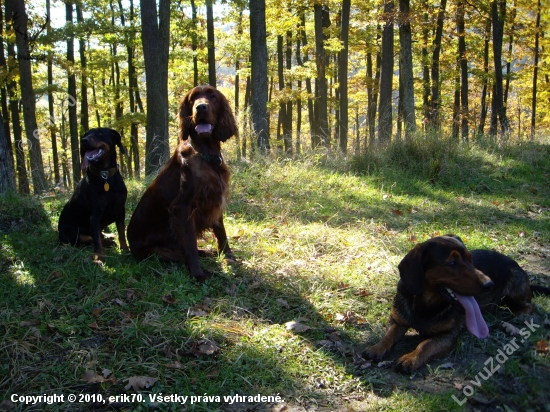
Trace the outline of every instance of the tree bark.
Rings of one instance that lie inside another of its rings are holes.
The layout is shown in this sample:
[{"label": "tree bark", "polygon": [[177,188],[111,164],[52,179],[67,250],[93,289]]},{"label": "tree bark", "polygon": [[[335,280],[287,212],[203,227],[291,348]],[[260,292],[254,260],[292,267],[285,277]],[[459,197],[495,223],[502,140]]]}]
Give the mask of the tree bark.
[{"label": "tree bark", "polygon": [[66,21],[69,26],[69,36],[67,40],[68,81],[68,106],[69,120],[70,140],[72,167],[73,186],[76,186],[80,180],[81,176],[81,171],[77,114],[76,83],[76,77],[74,71],[75,62],[74,55],[74,38],[73,15],[73,3],[67,1],[66,6]]},{"label": "tree bark", "polygon": [[157,15],[156,0],[140,0],[142,29],[142,40],[145,65],[147,92],[147,118],[146,141],[146,160],[145,171],[146,175],[150,175],[158,170],[169,158],[168,108],[168,64],[170,24],[170,0],[159,0],[158,19]]},{"label": "tree bark", "polygon": [[348,84],[348,69],[349,47],[349,28],[350,16],[351,0],[343,0],[342,3],[341,26],[340,38],[343,48],[339,53],[339,87],[340,101],[339,110],[340,114],[339,125],[339,145],[340,149],[343,153],[347,153],[349,122]]},{"label": "tree bark", "polygon": [[196,28],[197,26],[197,11],[196,7],[195,0],[191,0],[192,20],[193,24],[193,28],[191,32],[192,45],[193,57],[193,83],[194,87],[198,86],[199,84],[198,62],[197,51],[198,45]]},{"label": "tree bark", "polygon": [[402,80],[402,106],[405,135],[406,138],[416,131],[414,91],[413,63],[412,58],[412,36],[410,20],[410,7],[409,0],[399,0],[400,20],[399,30],[400,42],[400,76]]},{"label": "tree bark", "polygon": [[535,136],[536,128],[537,100],[537,83],[538,77],[539,55],[540,28],[541,22],[541,0],[537,0],[537,11],[535,27],[535,34],[534,57],[533,80],[532,107],[531,108],[531,137]]},{"label": "tree bark", "polygon": [[255,0],[250,2],[250,27],[251,49],[251,119],[253,132],[256,136],[259,149],[264,154],[270,150],[269,137],[269,132],[267,120],[268,83],[267,68],[267,45],[265,0]]},{"label": "tree bark", "polygon": [[315,4],[314,9],[316,57],[317,78],[316,80],[318,96],[316,114],[318,127],[317,127],[321,144],[326,147],[330,147],[330,136],[328,126],[328,88],[326,76],[326,72],[327,58],[323,42],[327,39],[323,32],[323,29],[330,26],[329,13],[327,9],[320,4]]},{"label": "tree bark", "polygon": [[392,96],[394,45],[394,35],[393,22],[394,4],[393,0],[385,0],[384,7],[384,20],[385,22],[382,35],[381,68],[379,96],[379,109],[378,107],[379,118],[378,139],[380,144],[387,144],[391,140],[392,130]]},{"label": "tree bark", "polygon": [[489,66],[489,45],[491,33],[491,19],[487,19],[485,29],[484,54],[484,72],[482,81],[483,87],[482,87],[480,118],[478,128],[478,134],[483,135],[484,131],[485,123],[487,115],[487,98],[488,80],[489,76],[488,72]]},{"label": "tree bark", "polygon": [[[80,114],[81,136],[89,129],[89,109],[88,100],[87,77],[87,68],[86,45],[86,41],[84,37],[80,35],[79,42],[79,49],[81,68],[81,94],[80,98],[81,108]],[[82,8],[77,2],[76,6],[77,20],[80,24],[84,22]]]},{"label": "tree bark", "polygon": [[0,112],[0,125],[2,125],[0,128],[0,196],[8,192],[15,192],[15,178],[13,165],[11,156],[9,150],[9,145],[3,124],[3,118]]},{"label": "tree bark", "polygon": [[446,5],[446,0],[442,0],[440,4],[436,29],[436,32],[433,44],[434,50],[433,49],[431,73],[432,81],[432,90],[430,114],[430,122],[432,127],[437,130],[440,130],[440,115],[439,111],[441,102],[440,101],[440,61],[441,45]]},{"label": "tree bark", "polygon": [[23,112],[25,128],[25,132],[29,149],[31,168],[31,173],[33,184],[33,190],[35,194],[40,194],[48,187],[44,173],[39,132],[36,117],[36,100],[32,80],[31,58],[29,44],[29,39],[27,29],[27,22],[28,18],[26,13],[24,0],[9,0],[14,1],[13,12],[13,23],[16,34],[16,41],[18,54],[21,94],[21,98],[23,105]]},{"label": "tree bark", "polygon": [[506,9],[506,0],[497,0],[492,2],[491,8],[492,12],[493,30],[493,52],[494,62],[495,80],[492,104],[491,127],[490,133],[494,136],[497,132],[497,117],[500,124],[502,134],[510,130],[503,98],[503,84],[502,61],[502,51],[504,28]]},{"label": "tree bark", "polygon": [[461,129],[461,137],[464,142],[468,142],[469,130],[469,101],[468,94],[469,90],[468,77],[468,62],[466,50],[464,10],[464,1],[460,0],[457,5],[457,23],[458,45],[460,72],[460,107]]},{"label": "tree bark", "polygon": [[216,74],[215,42],[214,29],[213,4],[214,0],[206,0],[207,24],[207,33],[208,55],[208,64],[209,84],[216,87],[217,83]]}]

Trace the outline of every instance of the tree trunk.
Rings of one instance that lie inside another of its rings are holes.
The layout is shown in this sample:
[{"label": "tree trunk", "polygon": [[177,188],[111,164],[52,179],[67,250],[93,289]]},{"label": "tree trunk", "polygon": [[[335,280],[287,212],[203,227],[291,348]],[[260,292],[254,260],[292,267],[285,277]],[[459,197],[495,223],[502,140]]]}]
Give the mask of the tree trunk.
[{"label": "tree trunk", "polygon": [[469,105],[468,94],[469,90],[468,79],[468,62],[466,50],[466,43],[465,38],[466,34],[465,30],[464,11],[464,2],[462,0],[457,3],[457,24],[458,44],[458,48],[460,68],[460,99],[461,137],[464,142],[468,142],[469,130]]},{"label": "tree trunk", "polygon": [[28,18],[26,13],[24,0],[9,0],[14,2],[12,18],[15,31],[18,54],[21,95],[25,128],[25,132],[29,149],[33,190],[35,194],[41,194],[47,187],[47,183],[45,178],[42,157],[39,131],[36,119],[36,100],[32,82],[32,74],[30,50],[28,42],[27,24]]},{"label": "tree trunk", "polygon": [[158,19],[157,15],[156,0],[140,0],[142,29],[142,40],[145,65],[147,92],[147,120],[146,143],[146,162],[145,171],[146,175],[150,175],[158,170],[169,159],[169,148],[168,115],[169,111],[168,100],[168,64],[170,24],[170,0],[159,0]]},{"label": "tree trunk", "polygon": [[[131,177],[140,178],[140,160],[138,134],[138,124],[135,119],[135,114],[137,111],[135,100],[135,95],[137,88],[137,83],[136,68],[134,62],[134,56],[135,52],[134,43],[135,36],[133,28],[134,28],[134,7],[133,0],[130,0],[129,24],[132,29],[130,33],[127,46],[128,66],[128,92],[130,111],[132,118],[130,129],[130,155],[133,160],[133,173],[131,163],[128,164],[128,171]],[[121,13],[121,19],[123,19],[123,10],[119,0],[119,5]]]},{"label": "tree trunk", "polygon": [[507,102],[508,98],[510,82],[511,78],[511,64],[513,56],[513,48],[515,29],[515,20],[517,12],[517,0],[515,0],[510,15],[510,32],[508,50],[508,54],[506,67],[506,71],[504,93],[504,105],[507,106]]},{"label": "tree trunk", "polygon": [[[81,67],[81,94],[80,98],[81,108],[80,116],[81,134],[83,135],[89,128],[88,98],[87,79],[87,69],[86,46],[85,40],[82,35],[79,39],[79,48]],[[76,3],[77,20],[80,24],[84,22],[82,10],[82,7]]]},{"label": "tree trunk", "polygon": [[497,117],[500,124],[502,133],[509,131],[509,125],[503,99],[503,84],[502,61],[502,50],[506,5],[506,0],[497,0],[492,2],[491,8],[492,10],[493,32],[493,49],[495,80],[492,104],[491,129],[490,134],[495,135],[497,131]]},{"label": "tree trunk", "polygon": [[428,7],[426,0],[422,0],[422,7],[424,11],[423,17],[422,44],[422,56],[423,78],[423,121],[424,131],[427,131],[428,123],[431,117],[430,84],[430,67],[428,63],[429,61],[428,46],[430,33]]},{"label": "tree trunk", "polygon": [[[283,36],[278,34],[277,39],[277,68],[278,78],[279,100],[279,110],[278,117],[276,138],[279,146],[279,142],[284,135],[286,123],[286,102],[283,100],[285,84],[284,81],[284,66],[283,43]],[[283,132],[280,130],[283,129]],[[285,148],[286,150],[286,143]]]},{"label": "tree trunk", "polygon": [[214,29],[213,4],[214,0],[206,0],[207,24],[207,33],[208,55],[208,64],[209,84],[216,87],[217,83],[216,74],[215,42]]},{"label": "tree trunk", "polygon": [[[13,165],[11,157],[9,150],[9,141],[8,143],[4,127],[0,126],[0,196],[8,192],[15,192],[15,178]],[[0,113],[0,125],[4,124],[2,115]],[[0,21],[3,24],[1,20]]]},{"label": "tree trunk", "polygon": [[[9,117],[8,98],[7,86],[8,85],[4,84],[0,90],[3,122],[1,124],[4,128],[5,138],[7,142],[7,147],[12,167],[14,164],[14,157],[11,137],[9,123],[10,115]],[[4,67],[9,71],[5,57],[4,42],[0,40],[0,67]],[[4,34],[3,30],[4,26],[4,16],[3,9],[0,4],[0,38],[4,39]],[[6,83],[10,83],[6,81]]]},{"label": "tree trunk", "polygon": [[251,119],[253,131],[257,138],[257,144],[262,154],[270,151],[269,138],[269,132],[267,120],[268,83],[267,68],[268,57],[267,52],[266,16],[265,9],[265,0],[255,0],[250,2],[250,27],[251,49]]},{"label": "tree trunk", "polygon": [[440,4],[436,29],[436,34],[434,39],[433,48],[431,73],[432,81],[432,92],[430,114],[430,123],[434,129],[439,130],[440,128],[440,121],[439,110],[441,102],[440,101],[440,59],[442,35],[445,16],[446,0],[442,0]]},{"label": "tree trunk", "polygon": [[414,92],[413,61],[412,60],[412,37],[410,21],[410,7],[409,0],[399,0],[400,20],[399,30],[400,42],[400,65],[401,63],[400,76],[402,79],[402,86],[403,90],[402,101],[403,118],[405,131],[405,137],[410,137],[411,133],[416,131]]},{"label": "tree trunk", "polygon": [[193,57],[193,83],[194,87],[199,86],[198,58],[197,55],[198,42],[197,39],[197,33],[196,29],[197,25],[197,11],[195,3],[195,0],[191,0],[192,20],[193,24],[193,28],[191,32],[192,45]]},{"label": "tree trunk", "polygon": [[[308,116],[310,125],[311,145],[313,147],[317,146],[318,142],[316,140],[317,137],[315,133],[315,122],[314,101],[312,97],[312,87],[310,78],[306,78],[305,82],[306,84],[306,89],[308,96]],[[300,18],[301,22],[300,28],[302,45],[307,48],[307,38],[305,26],[305,13],[303,10],[300,14]],[[306,63],[309,61],[309,57],[307,51],[304,55],[303,62]]]},{"label": "tree trunk", "polygon": [[[285,147],[285,152],[287,156],[292,156],[293,152],[292,133],[293,130],[292,125],[293,116],[292,111],[293,102],[292,97],[292,83],[289,79],[286,84],[286,88],[290,94],[287,100],[286,105],[286,112],[285,121],[283,125],[283,135]],[[289,31],[287,31],[286,36],[286,68],[289,73],[292,68],[292,33]]]},{"label": "tree trunk", "polygon": [[340,136],[339,143],[340,150],[344,153],[347,152],[349,120],[348,87],[348,69],[349,47],[349,26],[350,16],[351,0],[343,0],[342,3],[341,29],[340,38],[343,48],[339,53],[339,83],[340,105],[339,109],[340,113],[339,128],[340,128],[339,135]]},{"label": "tree trunk", "polygon": [[489,76],[488,72],[489,64],[489,45],[491,33],[491,19],[487,19],[486,22],[485,32],[484,51],[484,71],[482,85],[483,83],[481,99],[480,107],[481,105],[480,118],[478,128],[478,134],[483,136],[487,112],[487,98],[488,80]]},{"label": "tree trunk", "polygon": [[318,121],[318,125],[319,137],[323,146],[330,147],[330,138],[328,124],[328,89],[326,75],[327,58],[324,46],[324,41],[328,38],[323,34],[323,29],[330,26],[329,11],[325,7],[320,4],[315,4],[314,7],[315,34],[317,79],[316,80],[318,95],[316,114]]},{"label": "tree trunk", "polygon": [[[52,153],[54,168],[54,184],[58,184],[61,182],[61,178],[59,164],[59,158],[57,146],[57,133],[55,121],[54,102],[54,98],[52,90],[53,88],[53,59],[52,52],[48,51],[47,71],[48,83],[48,99],[49,121],[49,125],[51,137]],[[48,37],[51,35],[50,0],[46,0],[47,35]]]},{"label": "tree trunk", "polygon": [[379,121],[378,138],[380,144],[387,144],[391,140],[392,130],[392,93],[393,73],[394,35],[393,22],[394,4],[393,0],[385,0],[384,7],[384,18],[385,22],[382,37],[381,64],[381,69],[379,95]]},{"label": "tree trunk", "polygon": [[540,25],[541,21],[541,0],[537,0],[537,11],[535,29],[534,61],[533,78],[532,108],[531,109],[531,137],[535,137],[536,126],[537,100],[537,80],[538,76],[539,54]]},{"label": "tree trunk", "polygon": [[79,142],[77,116],[76,97],[76,77],[74,71],[74,66],[75,62],[74,55],[74,40],[73,17],[73,3],[67,1],[66,6],[66,20],[69,27],[69,36],[67,39],[67,51],[68,71],[68,103],[70,138],[73,184],[76,186],[80,180],[81,172]]}]

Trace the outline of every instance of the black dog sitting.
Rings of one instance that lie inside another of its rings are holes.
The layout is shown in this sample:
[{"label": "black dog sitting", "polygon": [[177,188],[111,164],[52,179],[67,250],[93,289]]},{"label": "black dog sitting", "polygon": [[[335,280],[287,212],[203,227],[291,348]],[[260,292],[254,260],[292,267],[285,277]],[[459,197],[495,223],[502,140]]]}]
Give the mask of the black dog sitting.
[{"label": "black dog sitting", "polygon": [[86,171],[86,175],[78,184],[71,198],[63,209],[59,219],[58,229],[60,242],[76,245],[88,245],[93,243],[95,257],[94,261],[105,261],[102,230],[115,221],[121,249],[128,249],[125,237],[125,206],[127,195],[127,189],[118,169],[115,146],[118,146],[122,154],[126,153],[121,141],[120,133],[108,128],[97,128],[88,130],[81,140],[81,147],[82,169]]}]

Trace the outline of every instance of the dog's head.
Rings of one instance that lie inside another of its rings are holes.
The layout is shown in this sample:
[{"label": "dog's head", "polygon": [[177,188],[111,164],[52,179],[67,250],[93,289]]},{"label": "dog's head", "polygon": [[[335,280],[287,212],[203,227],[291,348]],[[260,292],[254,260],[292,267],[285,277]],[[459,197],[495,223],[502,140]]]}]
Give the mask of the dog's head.
[{"label": "dog's head", "polygon": [[238,128],[230,106],[225,96],[212,86],[197,86],[187,93],[180,102],[178,115],[179,121],[179,136],[181,140],[194,139],[213,139],[224,142],[231,137],[238,134]]},{"label": "dog's head", "polygon": [[437,288],[445,298],[450,297],[448,289],[463,295],[472,296],[482,293],[492,286],[492,280],[473,266],[471,253],[467,249],[460,237],[449,234],[444,236],[435,237],[417,245],[403,258],[398,267],[402,285],[410,293],[417,295],[421,294],[426,287]]},{"label": "dog's head", "polygon": [[86,169],[89,163],[101,169],[107,169],[116,166],[116,151],[115,146],[118,146],[123,155],[127,152],[122,144],[120,134],[115,130],[108,128],[95,128],[87,131],[82,138],[80,143],[80,151],[82,162],[82,169]]}]

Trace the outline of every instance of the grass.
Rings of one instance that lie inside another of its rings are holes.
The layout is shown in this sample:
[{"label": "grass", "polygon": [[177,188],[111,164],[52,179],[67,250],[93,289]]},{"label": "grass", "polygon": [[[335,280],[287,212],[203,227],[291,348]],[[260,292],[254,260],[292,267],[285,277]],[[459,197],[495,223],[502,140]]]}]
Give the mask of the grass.
[{"label": "grass", "polygon": [[[550,242],[550,147],[547,142],[472,142],[468,147],[428,136],[349,159],[331,157],[322,152],[297,159],[256,159],[238,162],[228,156],[233,175],[231,200],[226,215],[226,228],[239,262],[233,265],[216,258],[203,259],[202,264],[216,275],[202,285],[189,278],[186,268],[152,259],[138,263],[115,248],[108,251],[106,266],[96,266],[90,260],[91,250],[57,244],[57,219],[68,196],[52,194],[43,198],[0,197],[0,278],[4,286],[0,291],[0,395],[0,409],[33,410],[31,406],[11,401],[11,395],[80,394],[91,401],[100,397],[143,394],[144,403],[119,398],[114,406],[128,410],[246,410],[244,404],[220,406],[225,395],[279,395],[287,405],[339,411],[396,410],[549,410],[550,400],[546,387],[550,377],[550,359],[537,343],[549,340],[550,298],[537,297],[535,314],[514,319],[504,310],[486,318],[492,331],[489,339],[483,342],[464,332],[455,351],[444,360],[432,362],[411,377],[396,374],[389,368],[354,366],[353,352],[377,341],[384,331],[397,281],[397,263],[414,244],[437,234],[457,233],[473,248],[493,248],[514,257],[529,272],[532,282],[548,285]],[[484,362],[513,338],[500,325],[503,319],[521,329],[529,319],[540,325],[502,367],[502,372],[487,379],[461,407],[451,397],[464,398],[462,390],[484,368]],[[127,210],[132,212],[144,189],[144,182],[127,181],[129,192]],[[34,405],[35,410],[91,410],[93,403]],[[189,396],[185,404],[148,402],[148,394]],[[414,335],[397,346],[390,360],[412,348]],[[286,328],[290,320],[310,328],[302,332]],[[208,236],[200,242],[202,248],[214,248],[214,240]]]}]

